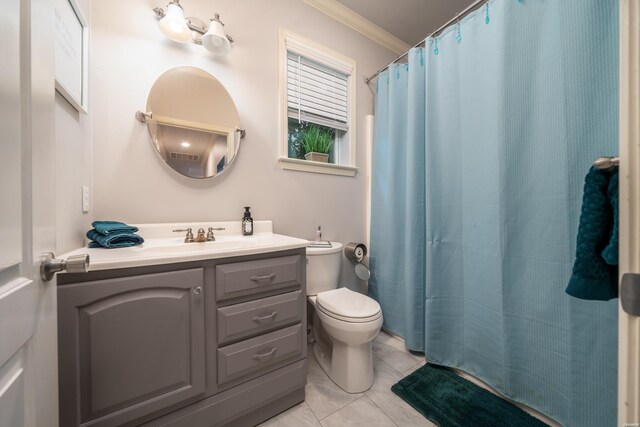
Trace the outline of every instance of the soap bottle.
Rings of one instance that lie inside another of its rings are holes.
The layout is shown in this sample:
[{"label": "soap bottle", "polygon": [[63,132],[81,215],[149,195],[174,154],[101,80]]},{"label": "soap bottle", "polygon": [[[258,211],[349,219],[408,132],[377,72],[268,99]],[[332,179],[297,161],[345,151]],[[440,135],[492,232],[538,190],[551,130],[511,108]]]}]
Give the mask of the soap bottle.
[{"label": "soap bottle", "polygon": [[315,242],[319,242],[318,243],[322,241],[322,235],[321,226],[318,226],[317,229],[316,233]]},{"label": "soap bottle", "polygon": [[252,235],[253,233],[253,219],[251,216],[250,207],[244,207],[245,211],[244,213],[244,217],[242,219],[242,234],[246,236]]}]

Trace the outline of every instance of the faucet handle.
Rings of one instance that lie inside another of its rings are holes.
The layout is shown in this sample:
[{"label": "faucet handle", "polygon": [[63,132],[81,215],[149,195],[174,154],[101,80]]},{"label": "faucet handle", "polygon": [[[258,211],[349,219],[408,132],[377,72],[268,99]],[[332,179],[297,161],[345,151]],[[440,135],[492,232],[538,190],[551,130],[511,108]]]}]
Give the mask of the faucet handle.
[{"label": "faucet handle", "polygon": [[186,229],[174,229],[173,232],[186,232],[185,243],[190,243],[195,241],[192,230],[192,228],[188,228]]},{"label": "faucet handle", "polygon": [[225,230],[225,228],[223,227],[218,227],[216,228],[212,227],[208,227],[208,230],[206,238],[207,241],[216,241],[213,231]]},{"label": "faucet handle", "polygon": [[215,241],[215,237],[213,231],[214,230],[213,227],[208,227],[208,230],[206,238],[207,241]]}]

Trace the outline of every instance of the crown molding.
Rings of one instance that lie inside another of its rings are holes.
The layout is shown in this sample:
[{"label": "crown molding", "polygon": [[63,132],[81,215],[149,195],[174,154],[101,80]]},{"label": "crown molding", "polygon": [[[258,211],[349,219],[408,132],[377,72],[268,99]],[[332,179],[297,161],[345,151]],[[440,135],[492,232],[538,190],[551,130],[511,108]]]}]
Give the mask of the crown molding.
[{"label": "crown molding", "polygon": [[359,32],[374,41],[397,54],[405,53],[411,46],[381,28],[365,18],[335,0],[302,0],[306,3],[314,7],[347,26]]}]

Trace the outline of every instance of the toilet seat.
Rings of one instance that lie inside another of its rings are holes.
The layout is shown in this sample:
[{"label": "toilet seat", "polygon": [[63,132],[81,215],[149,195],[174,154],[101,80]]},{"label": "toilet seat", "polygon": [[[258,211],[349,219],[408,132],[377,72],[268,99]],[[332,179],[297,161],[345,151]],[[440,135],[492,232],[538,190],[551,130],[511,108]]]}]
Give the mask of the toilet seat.
[{"label": "toilet seat", "polygon": [[338,315],[334,313],[328,312],[320,306],[317,306],[318,311],[327,316],[333,319],[346,323],[366,323],[375,321],[381,317],[381,312],[374,316],[369,317],[365,318],[352,318],[345,316]]},{"label": "toilet seat", "polygon": [[334,290],[319,293],[315,300],[316,304],[316,308],[324,314],[334,319],[350,323],[363,323],[375,321],[380,318],[382,314],[379,304],[371,298],[365,295],[350,290],[346,288],[339,288]]}]

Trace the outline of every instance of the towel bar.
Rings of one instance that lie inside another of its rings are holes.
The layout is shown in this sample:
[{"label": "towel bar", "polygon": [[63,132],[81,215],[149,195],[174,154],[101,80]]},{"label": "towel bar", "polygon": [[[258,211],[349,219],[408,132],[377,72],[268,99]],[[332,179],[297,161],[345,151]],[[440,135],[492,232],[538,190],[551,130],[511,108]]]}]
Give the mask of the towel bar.
[{"label": "towel bar", "polygon": [[140,111],[136,111],[135,116],[135,117],[139,122],[143,123],[147,123],[147,120],[151,120],[153,117],[153,113],[151,112],[145,112],[138,110]]},{"label": "towel bar", "polygon": [[619,157],[615,156],[616,157],[601,157],[595,160],[593,164],[593,166],[597,168],[598,169],[611,169],[619,166]]}]

